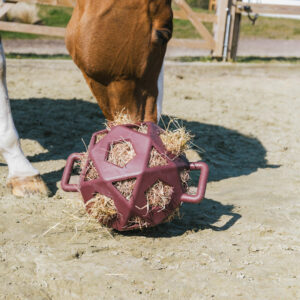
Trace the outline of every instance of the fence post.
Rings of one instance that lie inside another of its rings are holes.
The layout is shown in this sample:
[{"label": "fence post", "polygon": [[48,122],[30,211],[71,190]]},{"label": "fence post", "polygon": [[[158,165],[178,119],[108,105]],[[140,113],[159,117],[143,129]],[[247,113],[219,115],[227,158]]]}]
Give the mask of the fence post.
[{"label": "fence post", "polygon": [[217,22],[214,26],[214,38],[216,42],[216,45],[212,55],[215,58],[222,58],[223,52],[224,43],[225,35],[225,31],[227,18],[228,4],[229,0],[218,0],[217,9],[217,13],[216,11],[217,17]]},{"label": "fence post", "polygon": [[240,29],[241,19],[242,16],[241,13],[237,13],[237,2],[238,1],[234,0],[232,1],[231,10],[231,24],[229,41],[227,57],[227,60],[230,59],[234,61],[236,60],[238,46]]}]

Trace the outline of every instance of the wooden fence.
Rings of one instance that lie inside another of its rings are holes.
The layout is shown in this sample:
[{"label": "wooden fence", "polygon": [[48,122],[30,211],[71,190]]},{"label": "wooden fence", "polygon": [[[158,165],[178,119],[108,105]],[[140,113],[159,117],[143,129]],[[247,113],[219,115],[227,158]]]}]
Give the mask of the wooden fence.
[{"label": "wooden fence", "polygon": [[300,6],[296,5],[284,4],[257,3],[247,1],[235,0],[218,0],[221,1],[227,2],[227,18],[225,35],[224,39],[223,52],[223,58],[227,60],[235,60],[237,55],[240,27],[242,16],[242,14],[263,14],[286,15],[295,15],[300,14]]},{"label": "wooden fence", "polygon": [[[202,38],[201,40],[186,40],[186,41],[174,39],[170,40],[173,46],[179,46],[210,50],[215,57],[221,57],[222,53],[224,38],[224,28],[226,20],[225,14],[219,12],[226,9],[223,5],[218,5],[220,9],[216,12],[218,14],[197,13],[192,10],[185,0],[174,0],[175,3],[178,9],[174,10],[174,18],[186,20],[189,20],[200,34]],[[60,37],[64,37],[65,33],[65,28],[37,25],[23,24],[11,22],[0,21],[0,31],[6,31],[19,32]],[[0,17],[4,15],[12,6],[19,2],[24,2],[32,4],[48,5],[69,7],[73,7],[77,0],[6,0],[0,7]],[[203,23],[206,22],[213,23],[215,34],[212,34]]]},{"label": "wooden fence", "polygon": [[31,4],[37,4],[48,5],[59,6],[70,7],[74,7],[76,2],[76,0],[4,0],[6,1],[1,0],[6,3],[10,3],[14,4],[19,2],[23,2]]},{"label": "wooden fence", "polygon": [[[238,0],[218,0],[216,14],[199,13],[192,10],[185,0],[173,0],[177,7],[174,11],[174,18],[188,20],[191,22],[202,38],[197,40],[182,40],[172,39],[170,43],[174,46],[190,47],[197,49],[203,49],[210,50],[213,57],[225,60],[235,60],[237,52],[241,19],[244,12],[251,13],[294,14],[300,14],[300,6],[253,3],[245,2]],[[23,24],[11,22],[0,21],[0,31],[11,31],[60,37],[64,37],[65,33],[65,29],[60,27],[53,27],[38,25]],[[48,5],[67,7],[74,7],[76,0],[7,0],[4,2],[0,0],[0,17],[4,15],[12,6],[19,2],[25,2],[33,4]],[[210,32],[205,25],[208,22],[213,24],[213,33]]]},{"label": "wooden fence", "polygon": [[[39,25],[23,24],[14,22],[10,22],[0,21],[0,31],[6,31],[17,32],[28,33],[32,34],[45,35],[59,37],[64,37],[65,33],[65,29],[60,27],[45,26]],[[1,0],[0,1],[0,18],[7,13],[8,10],[12,8],[16,3],[20,2],[24,2],[32,4],[52,5],[55,6],[73,7],[75,4],[75,0],[7,0],[4,2]]]}]

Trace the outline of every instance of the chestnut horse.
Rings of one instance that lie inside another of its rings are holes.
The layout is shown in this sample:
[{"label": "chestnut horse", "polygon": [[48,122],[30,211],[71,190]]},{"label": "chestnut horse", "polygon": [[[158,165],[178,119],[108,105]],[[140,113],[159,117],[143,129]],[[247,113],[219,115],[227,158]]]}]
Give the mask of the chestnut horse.
[{"label": "chestnut horse", "polygon": [[108,120],[112,120],[117,112],[124,110],[136,121],[151,121],[156,122],[158,117],[156,102],[158,95],[158,79],[162,66],[167,44],[172,35],[172,17],[171,0],[107,0],[103,1],[83,0],[78,0],[67,28],[66,45],[74,61],[80,69],[105,116]]},{"label": "chestnut horse", "polygon": [[[66,39],[66,45],[74,61],[80,69],[105,116],[109,120],[113,120],[116,113],[123,111],[127,113],[136,121],[150,121],[155,122],[160,118],[162,104],[163,72],[163,64],[167,43],[172,35],[172,17],[171,0],[104,0],[100,1],[88,0],[77,0],[72,16],[67,28]],[[37,193],[47,195],[48,191],[37,170],[33,168],[24,155],[20,147],[18,136],[12,119],[6,85],[5,66],[5,58],[1,44],[0,47],[0,150],[9,167],[8,184],[12,189],[13,194],[20,196]]]}]

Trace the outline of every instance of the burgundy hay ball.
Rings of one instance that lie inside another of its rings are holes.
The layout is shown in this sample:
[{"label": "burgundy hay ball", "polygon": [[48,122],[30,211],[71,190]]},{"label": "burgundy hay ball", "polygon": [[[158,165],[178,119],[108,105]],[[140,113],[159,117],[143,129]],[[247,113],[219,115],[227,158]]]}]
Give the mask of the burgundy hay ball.
[{"label": "burgundy hay ball", "polygon": [[[88,212],[92,213],[92,208],[96,200],[110,211],[111,218],[106,218],[100,211],[93,215],[99,222],[117,230],[122,231],[154,226],[164,222],[179,207],[182,202],[199,203],[204,196],[208,177],[208,167],[204,162],[190,163],[183,157],[177,157],[167,151],[160,137],[162,129],[155,124],[147,121],[141,125],[120,125],[113,127],[109,130],[103,130],[94,134],[89,145],[88,155],[80,176],[79,186],[69,183],[74,163],[82,158],[82,154],[75,153],[69,156],[64,172],[61,185],[63,190],[73,192],[80,190]],[[198,187],[196,195],[185,194],[186,189],[183,185],[180,174],[183,170],[201,170]],[[122,150],[126,149],[127,154],[123,160]],[[163,196],[157,194],[161,192]]]}]

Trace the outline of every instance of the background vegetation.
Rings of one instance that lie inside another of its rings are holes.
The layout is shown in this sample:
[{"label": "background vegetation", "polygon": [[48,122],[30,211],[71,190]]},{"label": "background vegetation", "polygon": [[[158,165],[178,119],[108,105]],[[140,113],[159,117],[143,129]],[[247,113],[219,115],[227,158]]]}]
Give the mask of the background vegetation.
[{"label": "background vegetation", "polygon": [[187,0],[187,3],[193,7],[201,8],[204,9],[208,9],[209,0]]},{"label": "background vegetation", "polygon": [[[300,39],[300,20],[273,18],[259,17],[254,26],[247,17],[243,15],[241,29],[241,38],[267,38],[276,39],[274,38],[283,39]],[[39,15],[42,21],[42,24],[49,26],[58,26],[65,27],[70,19],[73,10],[69,8],[61,8],[49,6],[40,6]],[[180,20],[174,19],[174,38],[201,38],[190,22],[186,20]],[[42,38],[46,38],[48,37],[34,35],[10,32],[1,32],[2,38],[18,38],[23,39]],[[195,11],[207,12],[208,0],[189,0],[188,2],[193,6]],[[210,23],[206,23],[207,28],[212,32],[214,26]]]}]

